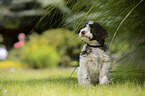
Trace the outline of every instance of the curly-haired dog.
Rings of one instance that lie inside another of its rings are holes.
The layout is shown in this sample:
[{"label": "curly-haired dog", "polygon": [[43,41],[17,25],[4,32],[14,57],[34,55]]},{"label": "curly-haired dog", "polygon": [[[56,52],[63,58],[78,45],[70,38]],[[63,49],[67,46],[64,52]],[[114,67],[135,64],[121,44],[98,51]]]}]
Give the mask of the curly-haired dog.
[{"label": "curly-haired dog", "polygon": [[105,37],[109,36],[108,35],[107,32],[103,29],[101,25],[93,21],[89,21],[86,25],[86,27],[80,30],[79,36],[80,36],[82,40],[86,42],[86,43],[81,51],[80,56],[79,66],[77,75],[78,79],[78,83],[81,84],[85,85],[86,84],[98,84],[96,83],[102,84],[106,84],[110,81],[109,80],[111,77],[110,68],[111,70],[111,61],[109,56],[107,55],[105,43]]}]

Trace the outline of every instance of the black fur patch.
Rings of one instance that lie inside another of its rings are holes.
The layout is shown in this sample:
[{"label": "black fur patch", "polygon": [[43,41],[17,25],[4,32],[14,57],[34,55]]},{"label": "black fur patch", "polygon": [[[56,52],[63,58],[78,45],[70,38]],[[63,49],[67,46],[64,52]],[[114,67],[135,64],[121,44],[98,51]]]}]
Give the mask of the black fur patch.
[{"label": "black fur patch", "polygon": [[101,43],[101,47],[105,50],[106,50],[106,47],[104,43],[105,42],[105,38],[108,37],[108,33],[106,31],[99,23],[95,22],[93,23],[95,24],[89,24],[90,28],[92,29],[90,30],[93,36],[94,37],[90,40],[97,40],[100,45]]}]

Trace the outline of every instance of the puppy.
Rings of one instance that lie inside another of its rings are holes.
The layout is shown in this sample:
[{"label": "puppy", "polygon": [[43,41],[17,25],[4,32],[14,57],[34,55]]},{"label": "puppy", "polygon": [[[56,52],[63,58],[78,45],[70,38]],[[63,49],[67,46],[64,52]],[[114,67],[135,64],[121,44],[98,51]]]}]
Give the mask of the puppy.
[{"label": "puppy", "polygon": [[111,66],[111,60],[106,51],[105,40],[105,39],[108,35],[106,31],[105,31],[101,25],[93,21],[89,21],[83,29],[81,29],[79,35],[84,42],[86,42],[86,43],[81,51],[80,55],[79,66],[77,75],[78,79],[78,83],[83,85],[90,84],[95,84],[95,85],[99,83],[100,84],[107,84],[112,76],[110,72]]}]

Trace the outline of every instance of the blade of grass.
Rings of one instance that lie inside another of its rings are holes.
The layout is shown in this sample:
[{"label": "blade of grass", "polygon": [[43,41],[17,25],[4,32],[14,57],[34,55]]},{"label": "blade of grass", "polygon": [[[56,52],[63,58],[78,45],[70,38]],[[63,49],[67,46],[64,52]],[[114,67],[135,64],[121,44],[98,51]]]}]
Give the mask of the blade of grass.
[{"label": "blade of grass", "polygon": [[123,23],[128,17],[135,9],[138,5],[139,7],[139,4],[142,4],[140,3],[144,1],[142,0],[137,4],[135,4],[137,5],[133,7],[123,19],[117,28],[114,34],[110,44],[109,46],[109,50],[111,46],[117,33],[119,29]]}]

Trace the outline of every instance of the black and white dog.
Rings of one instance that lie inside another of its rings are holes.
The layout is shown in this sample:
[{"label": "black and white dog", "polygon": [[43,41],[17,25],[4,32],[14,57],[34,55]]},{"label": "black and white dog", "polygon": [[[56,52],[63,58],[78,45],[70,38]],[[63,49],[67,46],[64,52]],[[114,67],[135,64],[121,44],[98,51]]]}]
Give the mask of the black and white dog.
[{"label": "black and white dog", "polygon": [[110,68],[111,70],[111,61],[109,56],[107,55],[105,43],[105,37],[109,36],[108,35],[107,32],[103,29],[101,25],[93,21],[89,21],[86,25],[85,28],[81,29],[79,35],[83,41],[87,42],[86,43],[81,51],[79,65],[77,76],[78,78],[78,83],[83,85],[90,84],[98,84],[96,83],[102,84],[106,84],[110,81],[109,80],[111,77]]}]

